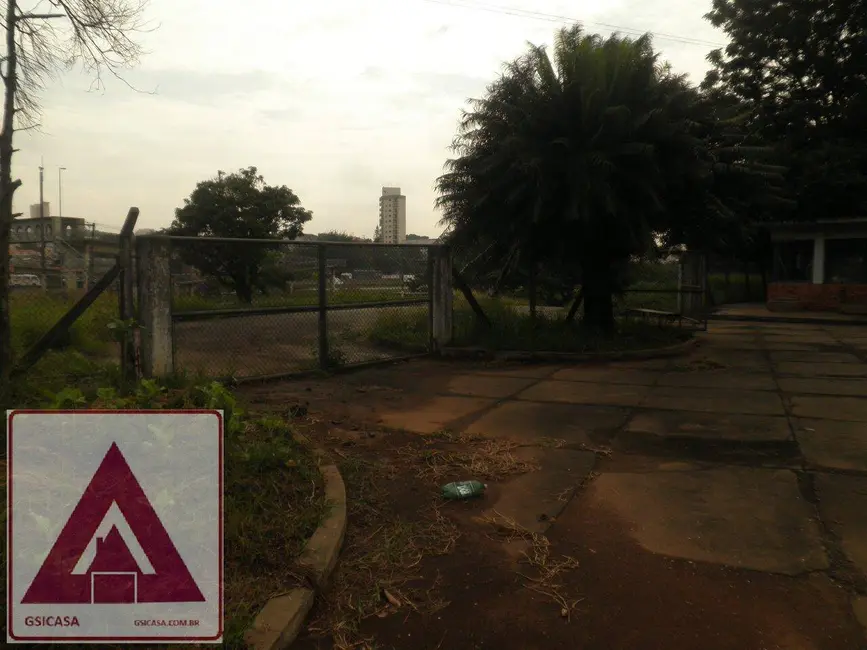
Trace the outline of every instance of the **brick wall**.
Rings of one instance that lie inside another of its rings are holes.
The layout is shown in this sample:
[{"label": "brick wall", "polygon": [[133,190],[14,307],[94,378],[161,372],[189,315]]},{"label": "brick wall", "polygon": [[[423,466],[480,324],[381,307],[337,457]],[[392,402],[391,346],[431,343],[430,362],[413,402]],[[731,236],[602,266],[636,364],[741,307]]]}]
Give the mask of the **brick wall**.
[{"label": "brick wall", "polygon": [[838,311],[843,304],[852,304],[867,305],[867,284],[823,284],[772,282],[768,284],[767,299],[768,303],[779,301],[797,301],[803,309],[814,311]]}]

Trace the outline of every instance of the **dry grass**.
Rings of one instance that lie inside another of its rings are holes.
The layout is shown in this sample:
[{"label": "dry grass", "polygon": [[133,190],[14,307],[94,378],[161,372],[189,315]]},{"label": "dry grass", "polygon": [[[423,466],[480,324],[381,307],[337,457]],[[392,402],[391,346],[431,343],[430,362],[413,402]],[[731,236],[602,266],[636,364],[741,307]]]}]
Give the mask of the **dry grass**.
[{"label": "dry grass", "polygon": [[567,439],[547,437],[543,437],[538,440],[538,446],[549,449],[562,449],[568,446],[572,449],[591,452],[601,456],[608,457],[614,452],[610,447],[602,445],[594,445],[583,443],[570,445]]},{"label": "dry grass", "polygon": [[432,613],[449,605],[437,595],[437,582],[421,586],[421,563],[425,557],[446,555],[452,551],[459,534],[457,527],[443,515],[433,493],[425,497],[425,503],[412,520],[398,514],[392,500],[407,480],[393,466],[386,463],[347,456],[340,468],[347,487],[349,515],[346,539],[337,572],[308,626],[308,633],[316,637],[329,637],[336,650],[361,650],[371,647],[372,640],[361,637],[359,629],[364,620],[373,616],[385,617],[402,613]]},{"label": "dry grass", "polygon": [[509,440],[487,438],[480,436],[465,434],[441,434],[426,437],[425,446],[421,448],[414,444],[407,445],[398,451],[399,456],[409,465],[415,468],[416,477],[424,481],[441,483],[445,480],[459,480],[454,477],[466,477],[476,480],[485,480],[492,481],[538,469],[537,465],[518,457],[515,452],[521,446]]},{"label": "dry grass", "polygon": [[671,367],[671,370],[677,372],[694,372],[714,370],[719,370],[727,368],[728,366],[720,362],[710,358],[700,358],[691,360],[685,363],[676,364]]},{"label": "dry grass", "polygon": [[549,540],[545,535],[533,532],[521,526],[514,520],[498,512],[494,512],[479,518],[480,522],[493,526],[499,535],[509,541],[520,540],[527,542],[528,548],[523,553],[524,563],[533,569],[536,575],[532,576],[519,572],[518,573],[525,581],[525,587],[548,598],[560,607],[560,615],[570,621],[573,610],[583,599],[570,597],[564,592],[564,588],[558,581],[559,576],[566,571],[572,570],[578,567],[578,561],[568,556],[552,557]]}]

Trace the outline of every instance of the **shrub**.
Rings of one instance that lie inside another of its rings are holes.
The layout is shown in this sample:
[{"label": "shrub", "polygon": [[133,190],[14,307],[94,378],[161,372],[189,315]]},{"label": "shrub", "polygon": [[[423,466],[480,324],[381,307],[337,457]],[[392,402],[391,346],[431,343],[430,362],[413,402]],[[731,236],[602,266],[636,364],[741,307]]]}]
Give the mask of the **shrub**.
[{"label": "shrub", "polygon": [[[600,337],[587,332],[580,326],[580,321],[566,323],[565,312],[538,311],[536,319],[532,319],[528,312],[503,300],[480,297],[479,303],[491,324],[490,328],[483,327],[466,301],[462,298],[455,301],[453,316],[453,344],[457,346],[474,345],[496,350],[528,350],[566,352],[580,352],[600,350],[634,349],[666,345],[688,338],[691,333],[675,328],[658,326],[654,324],[631,321],[619,321],[617,335],[613,338]],[[372,343],[385,347],[410,351],[425,351],[428,346],[428,313],[424,307],[417,310],[384,313],[378,317],[368,334],[368,338]]]}]

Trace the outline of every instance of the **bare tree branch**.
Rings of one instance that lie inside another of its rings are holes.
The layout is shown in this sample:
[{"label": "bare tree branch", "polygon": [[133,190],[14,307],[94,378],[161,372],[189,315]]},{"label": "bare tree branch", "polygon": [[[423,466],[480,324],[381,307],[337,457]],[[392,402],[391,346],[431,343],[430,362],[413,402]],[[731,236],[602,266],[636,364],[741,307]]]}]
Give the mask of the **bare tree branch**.
[{"label": "bare tree branch", "polygon": [[39,128],[40,96],[48,81],[78,64],[91,74],[97,87],[103,87],[102,77],[107,73],[120,80],[131,89],[137,90],[123,78],[122,73],[136,65],[144,52],[134,37],[149,30],[142,20],[148,0],[41,0],[26,12],[21,10],[17,0],[7,0],[0,2],[0,21],[5,29],[6,52],[0,59],[0,75],[4,90],[2,129],[0,133],[0,398],[8,386],[9,373],[12,359],[9,312],[9,250],[11,226],[13,219],[13,194],[22,182],[11,178],[14,131]]}]

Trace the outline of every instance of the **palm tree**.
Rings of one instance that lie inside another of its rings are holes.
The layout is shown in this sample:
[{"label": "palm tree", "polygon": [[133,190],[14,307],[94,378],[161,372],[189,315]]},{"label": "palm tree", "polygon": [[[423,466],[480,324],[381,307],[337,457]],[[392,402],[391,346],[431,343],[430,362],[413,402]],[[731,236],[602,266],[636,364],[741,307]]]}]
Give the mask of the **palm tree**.
[{"label": "palm tree", "polygon": [[617,268],[632,256],[644,254],[653,244],[654,236],[675,218],[666,212],[665,200],[681,191],[711,185],[711,163],[699,134],[703,108],[696,91],[657,60],[648,35],[632,40],[614,35],[606,39],[584,33],[579,25],[558,31],[551,57],[543,47],[530,45],[528,53],[507,65],[503,74],[464,112],[453,148],[458,157],[447,162],[447,172],[437,180],[438,203],[455,244],[483,241],[493,242],[492,252],[507,270],[520,266],[533,269],[546,260],[571,263],[580,270],[584,302],[584,324],[608,332],[614,331],[613,300]]}]

